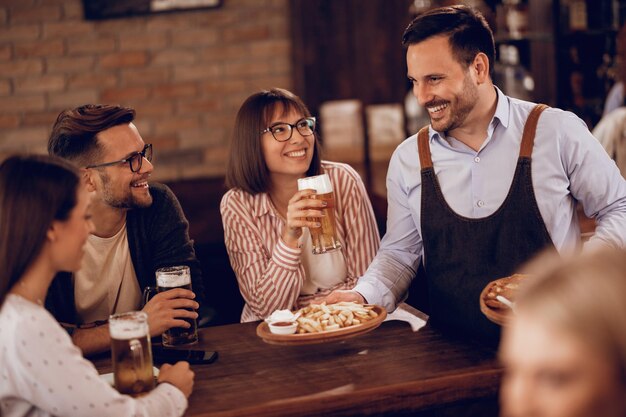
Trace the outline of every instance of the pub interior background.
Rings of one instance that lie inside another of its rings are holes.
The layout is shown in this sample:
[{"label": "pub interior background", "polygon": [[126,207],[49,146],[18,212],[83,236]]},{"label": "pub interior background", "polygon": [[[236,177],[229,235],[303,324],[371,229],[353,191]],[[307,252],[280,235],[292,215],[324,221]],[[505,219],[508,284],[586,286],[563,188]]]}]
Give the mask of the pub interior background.
[{"label": "pub interior background", "polygon": [[[276,86],[292,90],[299,95],[319,119],[326,158],[350,163],[361,173],[370,194],[380,228],[384,234],[386,207],[384,178],[389,157],[396,145],[429,121],[409,93],[401,34],[416,12],[432,6],[462,3],[481,8],[495,32],[497,53],[496,82],[507,94],[574,111],[591,129],[601,117],[604,100],[616,77],[615,34],[626,19],[626,2],[619,0],[482,0],[459,2],[427,0],[208,0],[193,2],[181,0],[0,0],[0,160],[15,152],[45,152],[49,130],[60,110],[87,103],[109,103],[133,106],[137,111],[136,124],[146,143],[154,143],[155,152],[153,180],[167,183],[178,196],[190,224],[190,230],[205,276],[207,297],[216,310],[213,324],[238,322],[243,303],[224,246],[219,204],[225,190],[223,181],[230,136],[237,110],[245,98],[255,91]],[[166,12],[152,13],[156,3]],[[192,2],[194,9],[183,10]]]}]

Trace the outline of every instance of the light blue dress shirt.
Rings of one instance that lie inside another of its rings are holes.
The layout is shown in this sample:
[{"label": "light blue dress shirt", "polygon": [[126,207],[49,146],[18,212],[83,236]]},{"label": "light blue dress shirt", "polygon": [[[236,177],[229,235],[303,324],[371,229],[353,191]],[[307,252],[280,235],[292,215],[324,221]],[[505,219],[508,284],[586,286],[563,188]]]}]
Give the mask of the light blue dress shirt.
[{"label": "light blue dress shirt", "polygon": [[[540,115],[532,155],[532,179],[536,200],[546,227],[557,250],[562,253],[571,253],[580,248],[580,232],[576,211],[576,199],[582,203],[586,216],[596,218],[597,228],[587,245],[606,244],[626,248],[626,181],[600,144],[591,134],[582,120],[570,112],[549,108]],[[430,146],[435,172],[448,205],[460,215],[472,218],[483,218],[495,212],[504,201],[512,182],[519,153],[523,129],[527,117],[535,104],[506,96],[496,87],[498,99],[496,110],[487,132],[487,137],[479,150],[475,151],[454,138],[430,129]],[[386,180],[388,204],[387,230],[375,259],[354,289],[365,297],[368,303],[382,305],[389,311],[393,311],[406,292],[423,255],[423,245],[420,220],[421,206],[421,177],[416,134],[399,145],[391,158]]]}]

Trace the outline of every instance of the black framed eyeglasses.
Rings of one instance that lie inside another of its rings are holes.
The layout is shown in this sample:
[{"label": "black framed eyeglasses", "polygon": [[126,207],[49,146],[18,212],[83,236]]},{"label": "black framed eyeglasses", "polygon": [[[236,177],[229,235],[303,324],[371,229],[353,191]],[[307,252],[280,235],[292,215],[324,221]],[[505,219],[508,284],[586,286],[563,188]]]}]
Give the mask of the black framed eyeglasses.
[{"label": "black framed eyeglasses", "polygon": [[116,161],[98,164],[89,165],[84,168],[97,168],[115,165],[118,164],[128,163],[129,167],[132,172],[138,172],[141,170],[142,164],[144,158],[151,162],[152,160],[153,151],[152,144],[146,144],[142,151],[136,152],[132,154],[126,158]]},{"label": "black framed eyeglasses", "polygon": [[292,136],[294,127],[303,136],[308,136],[313,135],[316,124],[316,117],[307,117],[299,120],[294,124],[291,124],[283,122],[276,123],[270,126],[261,132],[261,135],[270,131],[275,140],[282,142],[289,140]]}]

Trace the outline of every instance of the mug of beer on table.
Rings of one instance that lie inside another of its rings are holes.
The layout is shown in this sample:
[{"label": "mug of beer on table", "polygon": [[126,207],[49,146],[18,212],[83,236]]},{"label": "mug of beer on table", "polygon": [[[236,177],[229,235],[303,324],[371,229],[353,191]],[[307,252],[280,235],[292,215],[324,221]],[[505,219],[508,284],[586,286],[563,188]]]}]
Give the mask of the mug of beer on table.
[{"label": "mug of beer on table", "polygon": [[327,205],[321,209],[324,216],[320,218],[307,218],[307,221],[319,222],[321,227],[313,228],[309,228],[312,241],[312,250],[313,254],[319,254],[341,248],[341,244],[336,234],[335,219],[335,205],[333,189],[328,174],[321,175],[303,178],[298,179],[298,190],[312,189],[317,192],[308,198],[319,199],[326,201]]},{"label": "mug of beer on table", "polygon": [[153,389],[155,385],[153,371],[153,363],[147,313],[139,311],[133,311],[126,313],[111,315],[109,319],[109,329],[111,340],[111,350],[115,388],[121,393],[133,396],[139,396],[148,392]]},{"label": "mug of beer on table", "polygon": [[[160,292],[171,290],[177,288],[192,290],[190,270],[188,266],[184,265],[160,268],[156,270],[156,277],[157,291]],[[162,342],[163,346],[169,347],[193,344],[198,342],[197,321],[195,319],[181,318],[190,324],[189,328],[176,327],[168,329],[162,336]]]}]

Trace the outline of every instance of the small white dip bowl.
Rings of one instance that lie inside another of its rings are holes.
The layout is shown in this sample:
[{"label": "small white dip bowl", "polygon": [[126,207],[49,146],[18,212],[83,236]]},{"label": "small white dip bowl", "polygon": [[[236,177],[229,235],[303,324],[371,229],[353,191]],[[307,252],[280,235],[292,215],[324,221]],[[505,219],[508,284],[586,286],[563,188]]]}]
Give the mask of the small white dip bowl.
[{"label": "small white dip bowl", "polygon": [[272,322],[268,324],[271,332],[275,334],[279,334],[283,335],[294,334],[297,328],[297,322],[289,322],[279,321],[277,322]]}]

